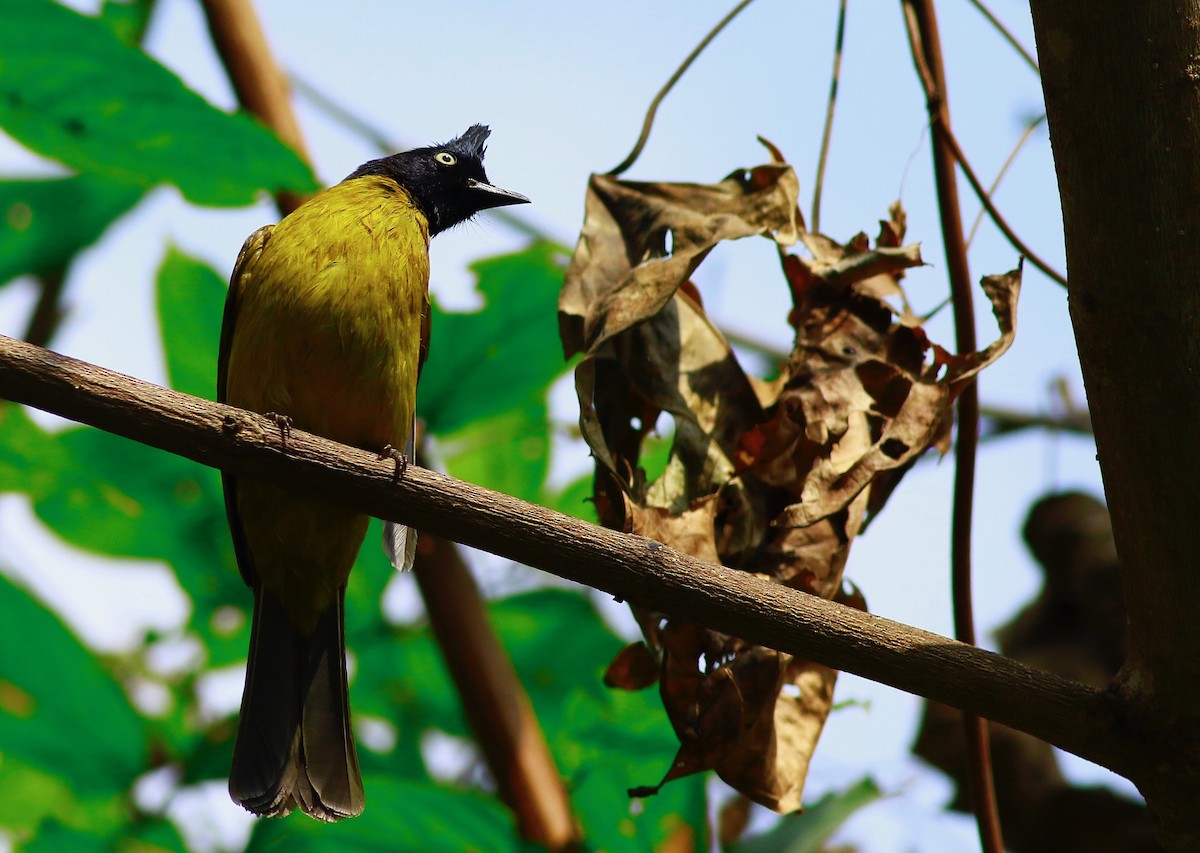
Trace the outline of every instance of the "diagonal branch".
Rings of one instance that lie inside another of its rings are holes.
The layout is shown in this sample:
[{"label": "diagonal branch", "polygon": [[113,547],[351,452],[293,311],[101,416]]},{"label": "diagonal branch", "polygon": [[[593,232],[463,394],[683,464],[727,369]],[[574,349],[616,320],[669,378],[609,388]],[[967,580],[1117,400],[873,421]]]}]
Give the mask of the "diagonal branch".
[{"label": "diagonal branch", "polygon": [[1119,696],[1041,671],[994,653],[790,589],[755,576],[689,558],[645,537],[623,534],[413,466],[399,483],[393,482],[393,464],[373,454],[293,430],[284,453],[273,426],[261,416],[177,392],[0,336],[0,397],[40,408],[209,465],[295,488],[312,490],[376,516],[396,520],[593,587],[660,612],[677,614],[720,631],[871,679],[1017,728],[1130,778],[1144,777],[1140,747],[1120,723],[1125,709]]}]

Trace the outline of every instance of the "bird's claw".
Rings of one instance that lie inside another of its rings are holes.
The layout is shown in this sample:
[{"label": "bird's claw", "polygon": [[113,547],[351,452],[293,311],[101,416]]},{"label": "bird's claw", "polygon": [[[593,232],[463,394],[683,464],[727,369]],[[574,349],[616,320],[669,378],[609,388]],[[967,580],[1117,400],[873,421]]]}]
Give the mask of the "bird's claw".
[{"label": "bird's claw", "polygon": [[398,482],[403,476],[407,469],[409,462],[407,455],[402,451],[388,444],[381,451],[378,456],[379,461],[390,458],[394,461],[395,465],[393,476],[393,482]]},{"label": "bird's claw", "polygon": [[268,412],[263,416],[275,424],[279,431],[282,450],[286,453],[287,449],[287,441],[290,435],[293,424],[292,417],[274,412]]}]

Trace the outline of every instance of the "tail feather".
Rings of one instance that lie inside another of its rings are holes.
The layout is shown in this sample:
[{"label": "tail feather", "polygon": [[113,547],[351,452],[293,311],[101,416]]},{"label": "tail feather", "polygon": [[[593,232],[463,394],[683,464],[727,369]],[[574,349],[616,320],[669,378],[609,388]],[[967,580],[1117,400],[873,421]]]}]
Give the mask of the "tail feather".
[{"label": "tail feather", "polygon": [[339,591],[338,600],[320,619],[311,635],[305,635],[292,626],[279,600],[271,592],[255,590],[255,607],[247,675],[229,785],[231,797],[257,816],[283,816],[298,808],[314,818],[330,822],[362,813],[364,802],[361,776],[350,723],[343,627],[344,589]]}]

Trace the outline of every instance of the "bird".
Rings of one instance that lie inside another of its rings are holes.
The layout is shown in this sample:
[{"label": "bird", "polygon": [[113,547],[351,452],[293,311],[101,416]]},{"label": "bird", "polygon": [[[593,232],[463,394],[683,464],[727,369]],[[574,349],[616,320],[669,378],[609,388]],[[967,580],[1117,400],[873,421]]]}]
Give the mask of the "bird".
[{"label": "bird", "polygon": [[[311,197],[276,224],[258,229],[245,242],[234,265],[224,311],[217,367],[219,402],[265,415],[277,424],[284,449],[292,426],[333,440],[396,457],[398,474],[407,460],[395,448],[412,448],[418,374],[429,350],[429,239],[487,209],[529,202],[525,196],[490,184],[482,164],[490,128],[476,123],[456,139],[365,162],[342,181]],[[254,599],[246,675],[229,779],[230,797],[256,816],[284,816],[297,809],[318,820],[335,821],[362,813],[365,797],[350,719],[345,648],[344,603],[347,579],[366,533],[368,516],[312,493],[297,491],[250,477],[222,473],[225,503],[238,568]],[[383,546],[398,569],[411,567],[416,536],[404,526],[387,523]]]}]

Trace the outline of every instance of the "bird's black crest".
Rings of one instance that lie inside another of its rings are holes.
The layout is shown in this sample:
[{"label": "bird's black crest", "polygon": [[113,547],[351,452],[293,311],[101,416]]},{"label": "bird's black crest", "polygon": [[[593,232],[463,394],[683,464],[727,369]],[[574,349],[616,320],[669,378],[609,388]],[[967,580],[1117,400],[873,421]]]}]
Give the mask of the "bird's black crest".
[{"label": "bird's black crest", "polygon": [[460,136],[439,147],[457,150],[481,160],[483,159],[486,151],[486,141],[490,134],[490,129],[487,125],[475,124]]},{"label": "bird's black crest", "polygon": [[462,135],[442,144],[415,149],[365,163],[345,180],[375,175],[391,178],[408,193],[427,219],[431,236],[463,222],[484,209],[529,201],[525,197],[489,185],[483,164],[490,129],[485,125],[473,124]]}]

